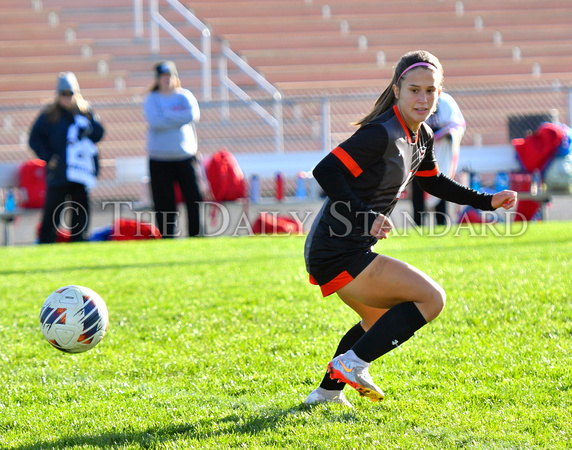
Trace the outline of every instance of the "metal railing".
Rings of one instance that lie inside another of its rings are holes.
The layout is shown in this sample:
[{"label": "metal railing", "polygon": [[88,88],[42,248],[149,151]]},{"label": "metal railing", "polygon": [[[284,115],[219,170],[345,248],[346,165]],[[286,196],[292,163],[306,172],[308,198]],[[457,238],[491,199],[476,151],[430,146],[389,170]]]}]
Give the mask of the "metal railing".
[{"label": "metal railing", "polygon": [[[274,129],[274,147],[276,153],[284,153],[284,129],[282,109],[282,95],[279,90],[270,83],[259,73],[228,47],[227,43],[223,43],[219,60],[220,95],[221,99],[221,120],[229,120],[229,91],[233,94],[253,111],[268,125]],[[150,22],[150,37],[151,49],[152,53],[158,53],[160,49],[159,27],[163,28],[167,33],[195,57],[202,65],[203,100],[209,102],[212,98],[211,47],[211,30],[177,0],[164,0],[174,9],[182,15],[187,22],[202,33],[202,51],[195,46],[173,25],[159,13],[159,0],[150,0],[149,6]],[[252,80],[261,89],[271,95],[273,102],[272,113],[268,112],[262,105],[251,97],[247,92],[232,81],[229,75],[228,66],[229,61]],[[134,0],[134,27],[136,37],[142,37],[141,14],[141,0]]]},{"label": "metal railing", "polygon": [[135,38],[143,38],[144,34],[143,6],[143,0],[133,0],[134,33]]},{"label": "metal railing", "polygon": [[[223,43],[219,63],[220,92],[221,108],[221,116],[223,120],[228,120],[230,115],[229,110],[229,92],[231,92],[252,110],[267,124],[273,128],[274,132],[275,153],[284,153],[284,129],[282,107],[282,95],[279,90],[270,83],[259,73],[246,63],[243,59],[230,49],[226,43]],[[228,67],[228,61],[231,61],[242,72],[250,78],[262,89],[271,95],[273,99],[273,114],[269,113],[260,103],[255,101],[250,95],[229,78]]]},{"label": "metal railing", "polygon": [[202,64],[202,75],[203,99],[208,101],[212,98],[211,51],[211,34],[210,29],[177,0],[164,0],[176,11],[183,16],[186,21],[200,32],[202,36],[201,43],[202,50],[200,50],[185,37],[181,32],[159,13],[159,0],[149,0],[150,29],[150,37],[151,53],[159,54],[160,46],[159,27],[163,28],[168,34],[191,54],[196,59]]}]

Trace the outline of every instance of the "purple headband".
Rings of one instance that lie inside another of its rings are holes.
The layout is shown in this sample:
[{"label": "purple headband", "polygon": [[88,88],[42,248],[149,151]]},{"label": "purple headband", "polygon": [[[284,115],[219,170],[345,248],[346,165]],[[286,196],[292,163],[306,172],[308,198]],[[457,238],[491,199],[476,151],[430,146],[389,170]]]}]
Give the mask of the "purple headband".
[{"label": "purple headband", "polygon": [[422,66],[431,68],[435,69],[437,68],[433,65],[429,63],[425,62],[420,62],[413,64],[405,69],[402,73],[397,80],[398,81],[394,84],[398,85],[399,82],[405,73],[414,68]]}]

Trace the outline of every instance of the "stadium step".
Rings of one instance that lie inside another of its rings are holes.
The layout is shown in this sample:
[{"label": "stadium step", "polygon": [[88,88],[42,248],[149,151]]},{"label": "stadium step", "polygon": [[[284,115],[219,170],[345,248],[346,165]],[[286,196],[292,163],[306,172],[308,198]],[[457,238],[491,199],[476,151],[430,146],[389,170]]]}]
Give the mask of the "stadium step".
[{"label": "stadium step", "polygon": [[4,64],[0,66],[0,75],[12,74],[17,76],[23,73],[29,74],[40,73],[57,73],[62,71],[83,72],[107,72],[111,55],[99,55],[95,58],[82,58],[75,55],[70,56],[46,56],[24,57],[13,57],[9,59],[9,64]]},{"label": "stadium step", "polygon": [[16,25],[20,24],[25,25],[48,25],[50,22],[50,18],[57,19],[58,10],[42,11],[34,11],[29,8],[25,8],[21,5],[18,7],[6,8],[2,2],[2,9],[0,11],[0,24],[5,24]]},{"label": "stadium step", "polygon": [[[52,73],[31,73],[19,74],[16,78],[13,74],[7,75],[0,75],[0,91],[47,91],[55,89],[56,83],[57,72]],[[111,72],[106,75],[100,75],[95,72],[91,72],[76,73],[80,86],[85,85],[91,88],[110,88],[114,87],[117,78],[126,78],[128,72]]]},{"label": "stadium step", "polygon": [[29,57],[52,56],[71,56],[80,57],[85,50],[91,53],[91,48],[94,42],[92,39],[75,40],[74,42],[62,44],[62,40],[49,40],[44,39],[36,41],[22,40],[24,41],[14,40],[0,41],[0,58]]},{"label": "stadium step", "polygon": [[69,40],[66,36],[66,30],[72,30],[78,25],[74,24],[68,24],[64,27],[60,26],[52,28],[47,25],[45,26],[40,26],[37,24],[30,24],[28,23],[15,25],[2,23],[0,26],[0,41],[9,41],[13,40],[20,41],[29,40],[29,41],[52,40],[59,40],[63,44]]}]

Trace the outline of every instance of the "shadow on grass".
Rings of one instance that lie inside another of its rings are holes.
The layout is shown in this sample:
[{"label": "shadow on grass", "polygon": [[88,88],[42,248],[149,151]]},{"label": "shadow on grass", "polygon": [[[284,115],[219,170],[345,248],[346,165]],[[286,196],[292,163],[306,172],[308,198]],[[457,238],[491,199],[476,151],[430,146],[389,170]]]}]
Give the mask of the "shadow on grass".
[{"label": "shadow on grass", "polygon": [[[199,266],[207,266],[210,264],[215,264],[236,263],[236,259],[229,258],[225,259],[221,258],[204,259],[190,258],[182,260],[158,262],[131,263],[125,264],[109,264],[95,265],[59,267],[26,268],[16,269],[0,270],[0,275],[27,275],[61,273],[85,270],[97,271],[100,270],[120,270],[153,268],[183,266],[188,266],[192,265]],[[254,257],[247,257],[241,256],[241,261],[259,261],[259,258]],[[274,258],[268,257],[266,260],[278,259],[278,257]]]},{"label": "shadow on grass", "polygon": [[[269,430],[276,430],[280,428],[284,419],[312,410],[302,404],[287,409],[273,408],[261,410],[246,417],[238,413],[234,413],[218,418],[203,419],[193,423],[175,424],[163,427],[153,427],[142,431],[124,432],[120,431],[88,436],[69,436],[55,440],[38,442],[30,445],[11,447],[15,450],[24,450],[67,449],[71,447],[87,447],[114,448],[132,445],[136,445],[142,448],[154,448],[158,445],[167,444],[182,439],[187,439],[196,441],[207,440],[214,440],[213,444],[217,444],[217,437],[222,444],[229,443],[225,436],[231,439],[239,435],[251,436]],[[351,420],[348,416],[352,412],[349,410],[332,411],[336,421],[344,421]],[[304,424],[307,419],[300,419]]]}]

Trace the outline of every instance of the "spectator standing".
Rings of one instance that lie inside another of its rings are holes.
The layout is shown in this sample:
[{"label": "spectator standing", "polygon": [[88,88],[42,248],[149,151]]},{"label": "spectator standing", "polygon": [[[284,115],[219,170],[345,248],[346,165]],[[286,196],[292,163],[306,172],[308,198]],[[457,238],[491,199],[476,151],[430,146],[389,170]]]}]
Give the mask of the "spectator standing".
[{"label": "spectator standing", "polygon": [[144,114],[148,124],[147,147],[152,195],[158,228],[164,238],[175,238],[177,210],[175,183],[179,186],[183,198],[186,204],[188,220],[188,236],[198,236],[200,232],[199,204],[202,200],[198,182],[198,174],[196,168],[196,158],[198,147],[197,136],[194,123],[200,120],[200,109],[195,96],[188,90],[182,88],[175,64],[171,61],[165,61],[154,66],[155,80],[144,102]]},{"label": "spectator standing", "polygon": [[61,72],[58,76],[55,100],[42,111],[31,128],[29,139],[29,145],[39,158],[46,162],[46,197],[39,232],[39,243],[55,243],[58,228],[66,211],[72,217],[62,225],[70,235],[70,241],[75,242],[85,241],[87,237],[90,210],[88,189],[94,186],[99,170],[97,149],[94,144],[102,139],[104,132],[102,125],[96,119],[89,103],[81,95],[78,80],[73,72]]},{"label": "spectator standing", "polygon": [[[461,141],[466,128],[466,123],[460,108],[452,96],[442,91],[439,97],[436,112],[424,122],[430,126],[434,133],[434,152],[440,171],[450,178],[454,178],[458,164]],[[412,185],[412,200],[414,212],[414,222],[419,226],[423,226],[423,216],[427,206],[435,208],[436,216],[436,224],[445,226],[447,215],[447,201],[426,195],[416,179]]]}]

